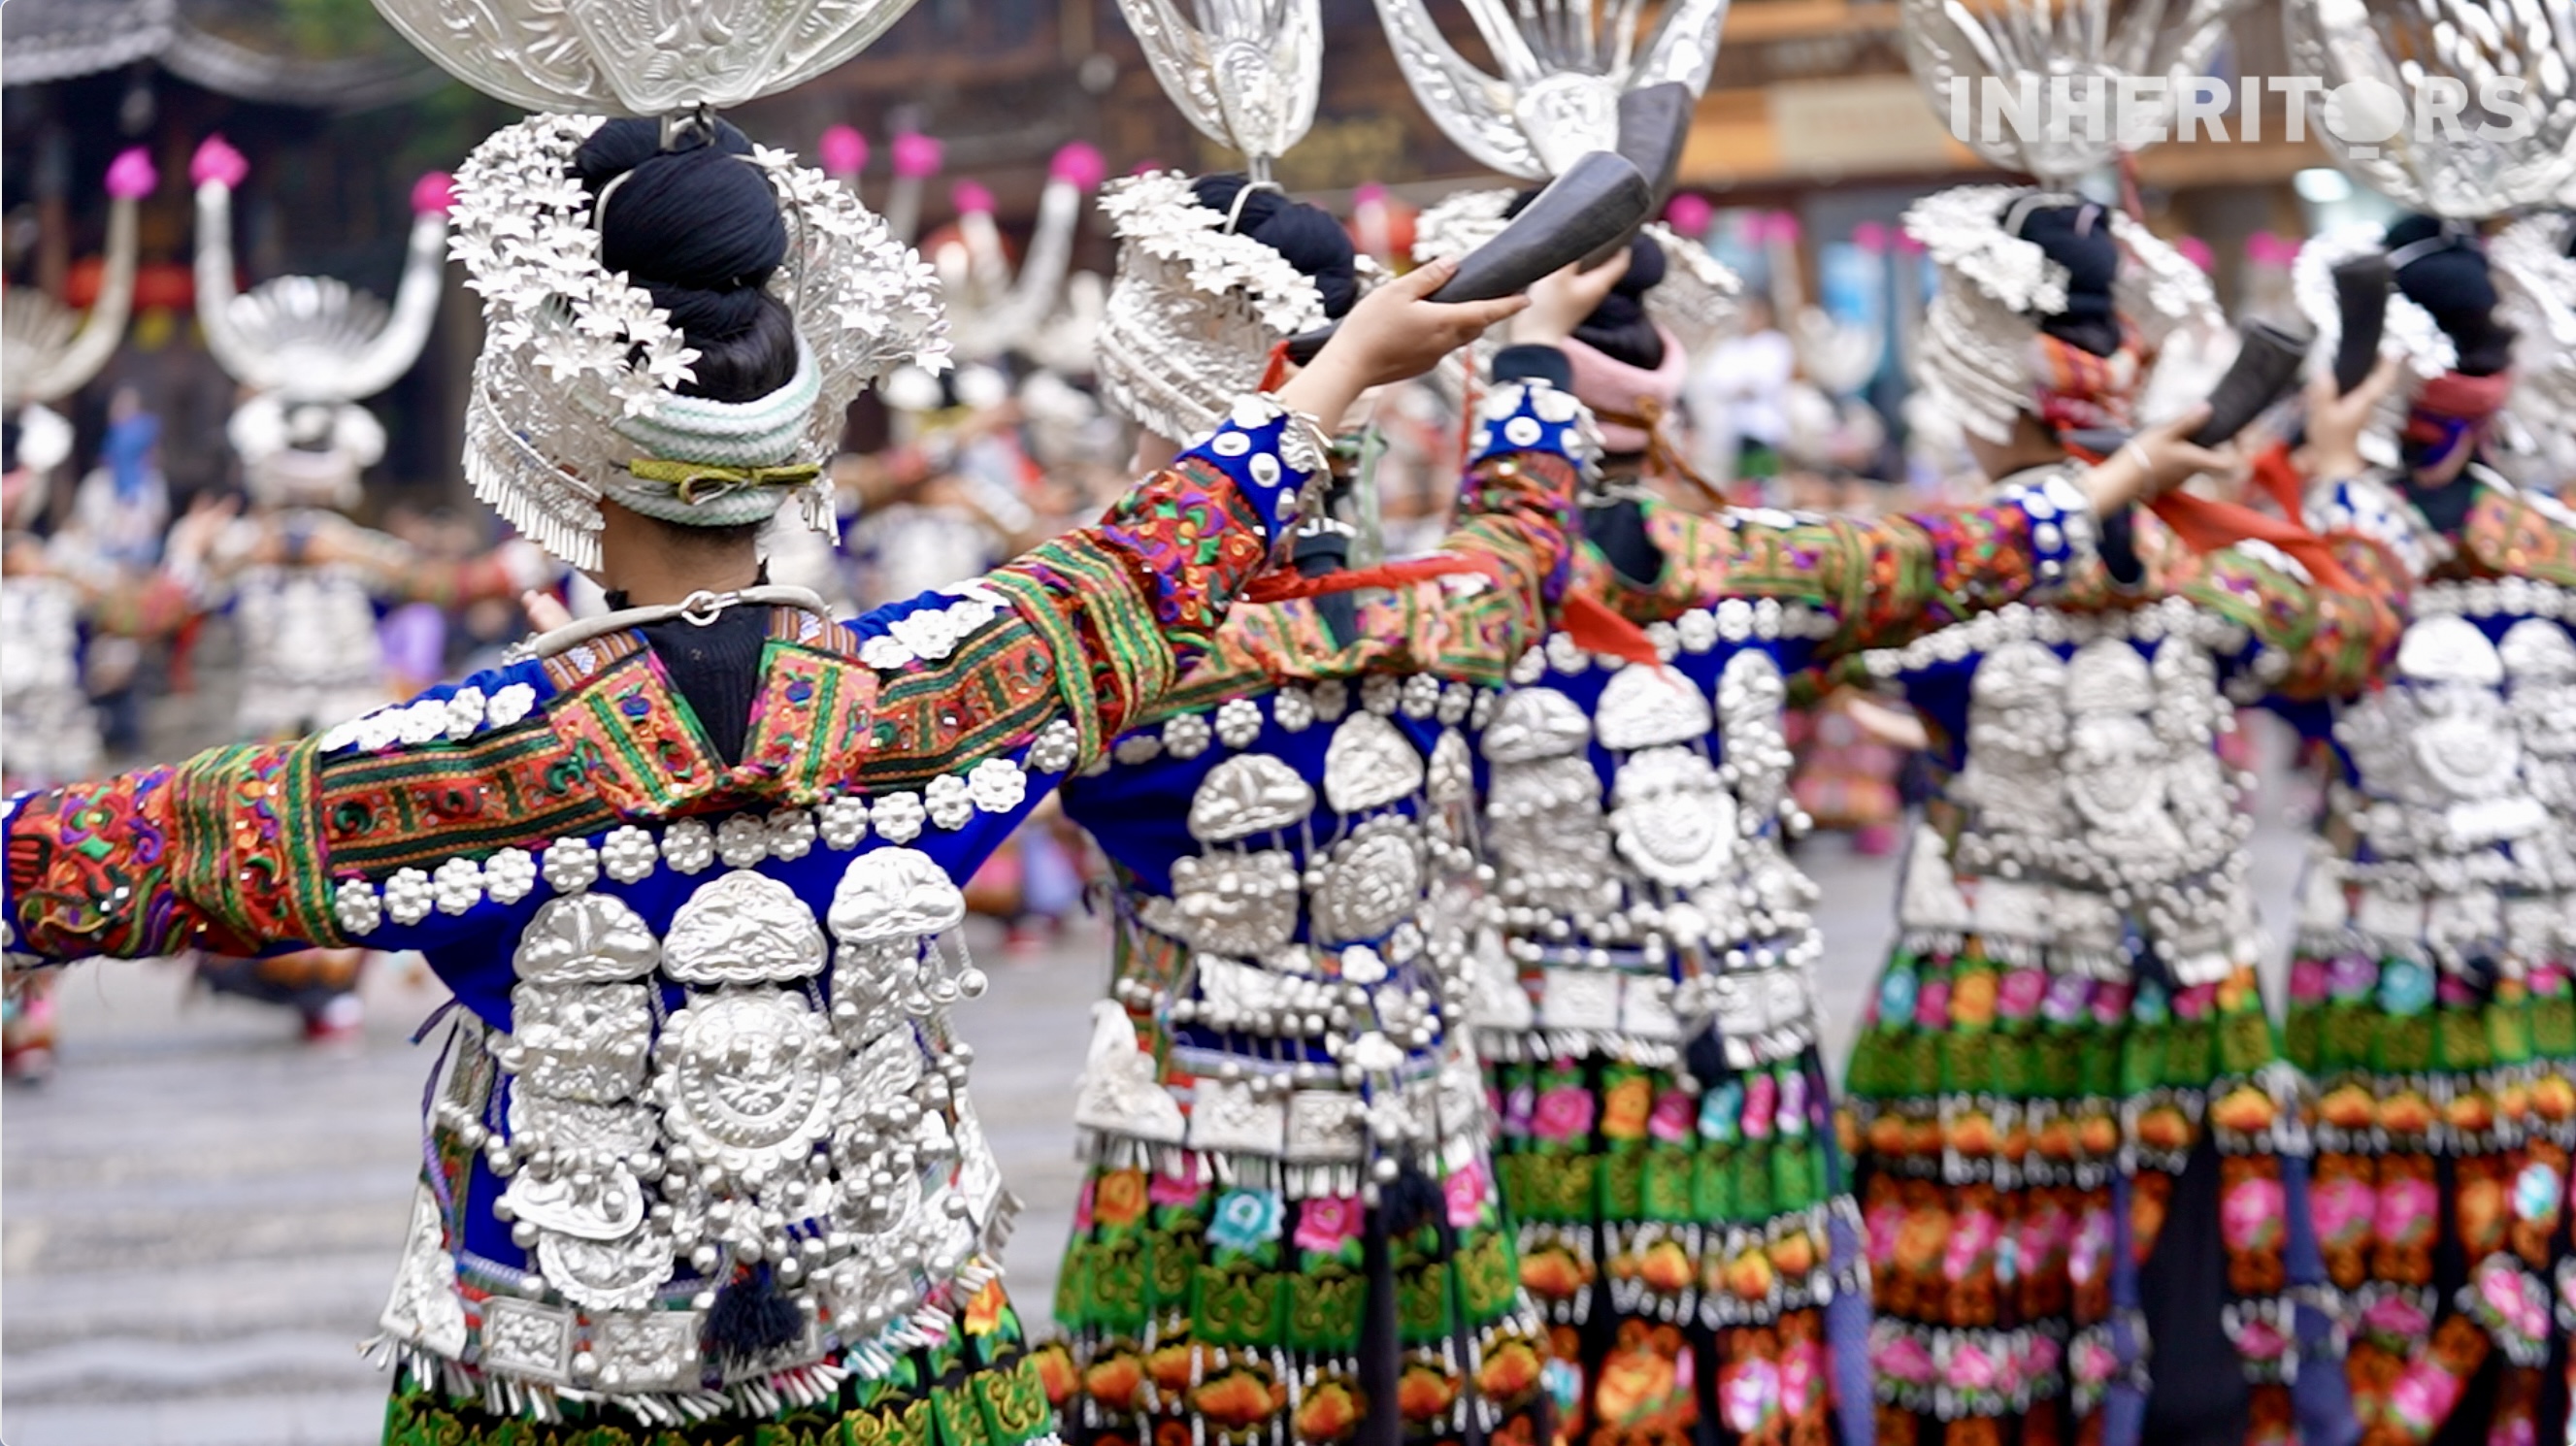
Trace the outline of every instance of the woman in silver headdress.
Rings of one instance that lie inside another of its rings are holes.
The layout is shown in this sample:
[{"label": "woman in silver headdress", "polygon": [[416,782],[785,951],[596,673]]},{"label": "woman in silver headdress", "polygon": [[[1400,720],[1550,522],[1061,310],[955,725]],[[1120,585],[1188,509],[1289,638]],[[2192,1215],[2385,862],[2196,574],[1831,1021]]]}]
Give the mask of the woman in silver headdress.
[{"label": "woman in silver headdress", "polygon": [[1051,1437],[1053,1420],[992,1259],[1012,1212],[970,1101],[949,1008],[984,984],[955,941],[962,877],[1129,718],[1154,709],[1243,588],[1286,544],[1324,459],[1310,413],[1341,414],[1363,387],[1416,373],[1508,307],[1427,305],[1422,284],[1373,297],[1297,379],[1235,400],[1209,436],[1084,528],[983,577],[836,625],[809,592],[762,585],[756,534],[783,510],[814,504],[819,467],[856,388],[901,362],[940,360],[937,292],[926,268],[841,187],[710,118],[705,105],[754,95],[865,41],[870,15],[838,12],[817,31],[801,6],[737,10],[739,52],[710,41],[678,75],[622,30],[541,36],[556,10],[520,16],[529,53],[388,7],[456,70],[510,97],[653,111],[665,120],[538,114],[487,139],[457,176],[456,246],[488,308],[466,425],[468,478],[509,520],[606,586],[618,611],[539,636],[509,664],[310,738],[244,747],[14,800],[7,815],[6,937],[13,965],[297,943],[419,949],[464,1005],[434,1074],[411,1228],[377,1350],[399,1370],[387,1441],[555,1446],[821,1438],[1014,1446]]}]

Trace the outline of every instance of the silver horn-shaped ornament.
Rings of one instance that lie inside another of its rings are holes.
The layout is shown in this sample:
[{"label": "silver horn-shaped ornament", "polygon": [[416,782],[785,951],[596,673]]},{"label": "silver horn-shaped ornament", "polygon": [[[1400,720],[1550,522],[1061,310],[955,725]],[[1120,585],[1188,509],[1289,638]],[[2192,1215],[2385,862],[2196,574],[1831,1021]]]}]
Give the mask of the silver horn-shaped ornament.
[{"label": "silver horn-shaped ornament", "polygon": [[2361,0],[2289,0],[2283,12],[2292,70],[2318,79],[2337,96],[2309,93],[2309,129],[2353,178],[2410,208],[2454,219],[2480,219],[2526,205],[2576,206],[2576,6],[2571,0],[2418,0],[2404,4],[2366,4]]},{"label": "silver horn-shaped ornament", "polygon": [[1377,8],[1400,66],[1420,103],[1447,135],[1480,163],[1523,180],[1543,180],[1563,173],[1586,152],[1619,149],[1621,96],[1665,83],[1680,82],[1695,99],[1704,89],[1717,53],[1728,0],[1667,0],[1652,32],[1639,44],[1642,0],[1464,0],[1466,10],[1503,73],[1497,78],[1464,59],[1441,32],[1424,0],[1377,0]]},{"label": "silver horn-shaped ornament", "polygon": [[956,189],[959,205],[958,240],[935,249],[931,259],[939,273],[950,319],[952,350],[960,361],[985,361],[1026,345],[1055,308],[1065,280],[1087,193],[1098,186],[1105,167],[1097,150],[1079,141],[1061,148],[1052,160],[1028,247],[1015,273],[992,215],[991,195],[962,181]]},{"label": "silver horn-shaped ornament", "polygon": [[98,294],[85,317],[37,290],[13,286],[0,299],[0,406],[11,412],[29,404],[42,405],[75,393],[92,379],[114,352],[124,333],[132,299],[136,264],[136,210],[139,199],[153,190],[158,180],[146,153],[138,147],[118,155],[105,177],[111,201],[105,261]]},{"label": "silver horn-shaped ornament", "polygon": [[1175,0],[1120,0],[1120,7],[1167,95],[1194,127],[1213,141],[1241,152],[1254,181],[1268,181],[1270,165],[1307,133],[1314,121],[1320,81],[1323,42],[1318,0],[1188,0],[1188,15]]},{"label": "silver horn-shaped ornament", "polygon": [[192,162],[197,208],[195,283],[197,309],[209,351],[229,375],[246,386],[299,401],[348,402],[371,396],[396,382],[417,360],[435,318],[443,279],[448,191],[445,175],[424,175],[413,194],[415,213],[403,275],[392,306],[335,278],[292,276],[275,278],[241,294],[235,288],[230,209],[231,190],[246,172],[246,163],[221,137],[209,137]]},{"label": "silver horn-shaped ornament", "polygon": [[[2226,34],[2226,21],[2244,0],[1919,0],[1901,0],[1907,58],[1927,99],[1964,142],[1995,165],[2032,175],[2059,188],[2137,145],[2123,145],[2123,126],[2133,135],[2156,135],[2175,112],[2175,88],[2204,73]],[[2160,102],[2123,98],[2121,83],[2132,78],[2165,78],[2169,83]],[[2003,99],[1989,107],[1987,81],[1995,82]]]},{"label": "silver horn-shaped ornament", "polygon": [[376,0],[377,10],[413,44],[476,90],[532,110],[656,116],[730,107],[792,87],[835,67],[856,54],[908,11],[911,0],[589,0]]}]

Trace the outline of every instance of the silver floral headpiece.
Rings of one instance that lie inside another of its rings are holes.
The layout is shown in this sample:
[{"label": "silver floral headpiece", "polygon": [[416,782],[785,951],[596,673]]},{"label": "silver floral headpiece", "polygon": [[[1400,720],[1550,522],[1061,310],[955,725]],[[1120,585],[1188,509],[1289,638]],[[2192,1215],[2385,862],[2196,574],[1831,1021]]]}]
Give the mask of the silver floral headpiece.
[{"label": "silver floral headpiece", "polygon": [[[2042,322],[2068,306],[2068,274],[2042,248],[2005,227],[2006,214],[2018,201],[2047,199],[2047,194],[2027,186],[1966,186],[1944,191],[1916,202],[1904,215],[1905,232],[1923,245],[1938,278],[1912,358],[1917,383],[1973,434],[1999,443],[2009,438],[2016,414],[2036,407],[2031,362]],[[2101,211],[2122,254],[2113,300],[2121,318],[2152,350],[2177,328],[2224,325],[2208,278],[2173,248],[2115,207]]]},{"label": "silver floral headpiece", "polygon": [[1266,244],[1228,229],[1228,216],[1198,203],[1190,178],[1174,170],[1126,177],[1105,186],[1099,203],[1120,243],[1117,272],[1098,328],[1096,366],[1101,395],[1120,413],[1170,440],[1186,439],[1208,429],[1236,398],[1256,387],[1275,343],[1325,321],[1324,299],[1316,283]]},{"label": "silver floral headpiece", "polygon": [[[2481,219],[2524,205],[2576,205],[2576,30],[2576,11],[2564,0],[2422,0],[2415,4],[2379,4],[2356,0],[2293,0],[2283,7],[2292,73],[2317,77],[2357,107],[2344,125],[2333,124],[2323,92],[2309,93],[2309,129],[2353,178],[2411,209],[2453,219]],[[2420,116],[2418,96],[2436,82],[2456,86],[2462,105],[2447,123]],[[2522,118],[2489,111],[2486,101],[2500,83],[2519,83]],[[2378,135],[2377,114],[2361,114],[2362,93],[2375,86],[2396,123],[2392,133]]]},{"label": "silver floral headpiece", "polygon": [[1643,9],[1631,0],[1609,0],[1596,10],[1592,0],[1464,0],[1470,18],[1504,73],[1497,78],[1464,59],[1443,35],[1424,0],[1377,0],[1378,12],[1401,68],[1420,103],[1449,138],[1483,165],[1523,180],[1554,177],[1586,152],[1617,148],[1619,99],[1624,93],[1667,82],[1682,82],[1695,97],[1703,91],[1716,57],[1728,0],[1673,0],[1663,7],[1654,29],[1640,47],[1637,34]]},{"label": "silver floral headpiece", "polygon": [[[782,151],[759,147],[747,159],[771,182],[789,231],[789,252],[768,287],[789,309],[814,373],[790,385],[812,387],[801,425],[760,456],[711,454],[726,423],[697,424],[709,404],[677,395],[696,355],[645,289],[602,267],[592,196],[570,172],[571,156],[603,121],[597,116],[539,115],[494,133],[457,174],[452,249],[483,299],[487,332],[467,403],[465,468],[478,494],[520,530],[578,569],[598,567],[599,500],[622,466],[640,453],[663,460],[753,467],[825,460],[838,439],[846,407],[857,391],[905,362],[945,366],[946,344],[935,275],[844,187]],[[818,524],[831,513],[827,504],[808,509]]]},{"label": "silver floral headpiece", "polygon": [[[1647,293],[1645,307],[1650,318],[1674,336],[1688,353],[1697,356],[1734,326],[1742,285],[1740,278],[1698,242],[1657,221],[1642,228],[1642,233],[1662,249],[1668,266],[1664,279]],[[1412,256],[1417,264],[1461,258],[1485,244],[1503,229],[1515,192],[1499,188],[1480,188],[1455,192],[1418,214]]]}]

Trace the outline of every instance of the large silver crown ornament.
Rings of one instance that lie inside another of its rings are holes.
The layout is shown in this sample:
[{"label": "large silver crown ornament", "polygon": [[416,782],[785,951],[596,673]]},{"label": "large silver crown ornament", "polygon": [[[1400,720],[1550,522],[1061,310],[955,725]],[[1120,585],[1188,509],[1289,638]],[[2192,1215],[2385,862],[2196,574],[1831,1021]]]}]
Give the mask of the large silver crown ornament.
[{"label": "large silver crown ornament", "polygon": [[227,424],[253,499],[267,505],[348,508],[359,502],[359,474],[383,455],[383,427],[360,402],[397,382],[417,361],[434,322],[442,288],[449,194],[445,175],[427,174],[413,189],[414,212],[403,272],[392,305],[332,277],[281,276],[242,292],[236,290],[230,200],[248,164],[222,137],[213,135],[200,145],[191,162],[196,208],[194,272],[196,308],[208,350],[227,374],[251,392]]},{"label": "large silver crown ornament", "polygon": [[[2308,128],[2353,178],[2412,209],[2454,219],[2481,219],[2527,205],[2576,205],[2576,28],[2576,5],[2569,0],[2418,0],[2394,5],[2348,0],[2290,0],[2283,7],[2292,70],[2342,92],[2331,104],[2322,93],[2309,93]],[[2454,120],[2437,120],[2425,99],[2437,85],[2461,102]],[[2520,120],[2489,104],[2516,89]]]},{"label": "large silver crown ornament", "polygon": [[1318,0],[1191,0],[1191,15],[1185,17],[1173,0],[1120,0],[1120,7],[1165,92],[1192,125],[1211,140],[1243,153],[1253,180],[1267,181],[1270,165],[1312,129],[1319,92],[1323,43]]},{"label": "large silver crown ornament", "polygon": [[[120,154],[110,166],[105,182],[111,198],[105,260],[98,292],[85,316],[32,287],[10,286],[0,297],[0,409],[21,425],[19,461],[41,479],[68,458],[74,442],[72,427],[48,405],[76,393],[98,375],[123,337],[131,306],[136,269],[137,203],[158,181],[146,152],[138,147]],[[28,506],[42,505],[32,492]]]},{"label": "large silver crown ornament", "polygon": [[1435,23],[1425,0],[1377,0],[1377,10],[1402,70],[1420,103],[1445,133],[1479,163],[1522,180],[1543,180],[1559,174],[1586,152],[1616,149],[1621,95],[1660,83],[1681,82],[1696,96],[1703,92],[1717,53],[1728,0],[1669,0],[1641,44],[1639,0],[1463,0],[1470,18],[1503,73],[1497,77],[1463,58]]},{"label": "large silver crown ornament", "polygon": [[[783,454],[818,463],[831,453],[855,392],[905,364],[944,368],[948,350],[935,273],[846,188],[785,152],[758,146],[750,158],[774,188],[789,233],[789,253],[768,286],[793,316],[803,354],[797,380],[768,398],[727,405],[678,395],[696,357],[646,290],[602,269],[594,201],[568,167],[605,112],[659,117],[668,136],[705,128],[711,111],[784,90],[851,57],[907,11],[912,0],[640,0],[579,4],[550,0],[376,0],[388,20],[440,64],[489,95],[550,111],[498,131],[478,147],[455,177],[453,250],[483,301],[487,334],[467,398],[465,472],[479,495],[521,531],[576,568],[596,569],[603,488],[638,454],[722,466],[774,465]],[[829,531],[834,513],[819,481],[805,496],[806,521]]]},{"label": "large silver crown ornament", "polygon": [[1015,269],[992,214],[992,197],[980,187],[962,181],[956,189],[960,212],[955,240],[934,249],[930,259],[939,276],[949,316],[953,352],[962,361],[993,361],[1009,350],[1027,350],[1059,305],[1087,194],[1100,184],[1104,167],[1097,150],[1079,141],[1061,148],[1052,160],[1028,246]]},{"label": "large silver crown ornament", "polygon": [[[1954,124],[1964,111],[1968,124],[1958,138],[1998,167],[2027,173],[2058,189],[2117,156],[2121,121],[2147,133],[2173,116],[2178,84],[2205,73],[2226,35],[2227,20],[2246,0],[2058,0],[1971,5],[1961,0],[1902,0],[1901,15],[1908,61],[1935,114]],[[1989,78],[2014,97],[2029,88],[2039,116],[2018,126],[2004,121],[1987,134],[1982,93]],[[2163,77],[2172,82],[2154,115],[2144,101],[2122,109],[2114,92],[2120,80],[2133,77]]]}]

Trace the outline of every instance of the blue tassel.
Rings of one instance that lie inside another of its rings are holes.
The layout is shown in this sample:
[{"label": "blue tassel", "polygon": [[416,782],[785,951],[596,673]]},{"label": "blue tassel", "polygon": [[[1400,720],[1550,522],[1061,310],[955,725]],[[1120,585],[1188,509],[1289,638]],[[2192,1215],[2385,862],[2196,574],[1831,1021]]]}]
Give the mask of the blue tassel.
[{"label": "blue tassel", "polygon": [[736,1276],[719,1291],[705,1326],[705,1344],[708,1354],[729,1365],[747,1364],[802,1339],[806,1323],[796,1304],[780,1289],[771,1265],[764,1263]]}]

